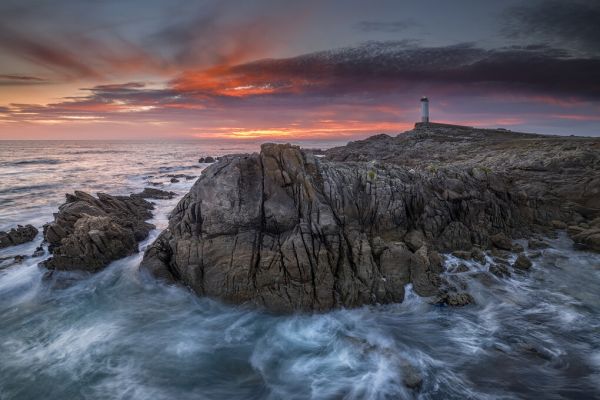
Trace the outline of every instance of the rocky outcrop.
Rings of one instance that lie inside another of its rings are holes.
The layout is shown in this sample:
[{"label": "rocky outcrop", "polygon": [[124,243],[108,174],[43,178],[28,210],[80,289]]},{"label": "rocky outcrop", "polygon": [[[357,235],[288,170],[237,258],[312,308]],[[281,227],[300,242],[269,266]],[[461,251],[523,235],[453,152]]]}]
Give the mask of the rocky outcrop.
[{"label": "rocky outcrop", "polygon": [[44,226],[44,237],[53,256],[44,262],[44,266],[50,269],[67,270],[84,270],[92,272],[98,271],[114,260],[130,255],[137,251],[137,242],[146,238],[149,232],[154,226],[144,221],[151,217],[152,204],[137,195],[125,196],[114,196],[98,193],[96,198],[84,192],[77,191],[73,194],[67,194],[65,203],[59,207],[59,212],[54,215],[54,221]]},{"label": "rocky outcrop", "polygon": [[0,231],[0,249],[6,247],[13,246],[29,242],[33,240],[38,234],[38,229],[31,225],[20,226],[19,224],[16,228],[12,228],[9,232]]},{"label": "rocky outcrop", "polygon": [[320,159],[291,145],[264,144],[260,154],[226,157],[204,170],[201,177],[173,211],[168,227],[145,254],[141,268],[160,278],[185,283],[197,293],[236,303],[249,302],[275,311],[318,310],[403,301],[405,285],[411,283],[416,293],[422,296],[436,296],[451,305],[469,304],[473,297],[461,293],[440,278],[442,262],[439,252],[459,250],[481,252],[472,248],[509,247],[509,237],[523,236],[556,220],[571,220],[580,215],[554,198],[544,199],[523,194],[506,175],[489,171],[482,173],[473,168],[451,167],[436,169],[406,167],[396,163],[335,161]]}]

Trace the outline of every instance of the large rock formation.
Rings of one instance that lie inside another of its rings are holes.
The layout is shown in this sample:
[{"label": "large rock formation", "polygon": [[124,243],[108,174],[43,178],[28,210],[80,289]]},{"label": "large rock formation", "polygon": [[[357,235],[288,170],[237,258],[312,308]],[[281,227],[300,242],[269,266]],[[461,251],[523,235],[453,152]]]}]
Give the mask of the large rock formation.
[{"label": "large rock formation", "polygon": [[[551,225],[551,221],[579,221],[583,218],[577,210],[594,213],[594,199],[573,192],[578,202],[565,201],[565,196],[538,196],[523,183],[506,174],[504,165],[496,171],[487,165],[446,163],[432,168],[425,161],[408,163],[375,161],[392,155],[390,144],[395,138],[381,137],[371,139],[382,151],[358,162],[347,161],[355,152],[352,144],[347,155],[340,148],[329,152],[330,159],[344,158],[343,163],[322,159],[291,145],[263,144],[260,154],[225,157],[207,169],[172,213],[169,226],[146,253],[141,268],[161,278],[183,282],[199,294],[215,297],[234,303],[250,302],[276,311],[315,310],[403,301],[405,284],[411,283],[420,296],[440,296],[453,304],[467,302],[469,295],[442,293],[447,285],[439,276],[442,260],[437,251],[465,250],[490,247],[497,234],[518,237]],[[423,132],[410,132],[409,139],[397,138],[417,148],[421,142],[433,141],[437,144],[420,157],[435,159],[448,143],[472,140],[460,133],[449,139],[423,138]],[[506,140],[529,140],[534,136],[509,133]],[[582,185],[593,192],[592,181],[598,177],[583,175],[586,181]],[[597,152],[592,156],[597,165]],[[381,148],[379,141],[388,143]]]},{"label": "large rock formation", "polygon": [[98,192],[97,198],[84,192],[76,191],[73,195],[67,194],[65,203],[59,207],[59,212],[54,215],[54,221],[44,226],[44,236],[49,245],[52,257],[44,262],[44,266],[50,269],[67,270],[84,270],[94,272],[106,266],[112,261],[129,255],[137,251],[137,242],[146,238],[149,232],[155,226],[144,221],[150,218],[153,205],[137,195],[125,196],[112,196]]},{"label": "large rock formation", "polygon": [[20,226],[19,224],[16,228],[12,228],[9,232],[0,231],[0,249],[25,243],[32,241],[38,234],[38,229],[31,225]]}]

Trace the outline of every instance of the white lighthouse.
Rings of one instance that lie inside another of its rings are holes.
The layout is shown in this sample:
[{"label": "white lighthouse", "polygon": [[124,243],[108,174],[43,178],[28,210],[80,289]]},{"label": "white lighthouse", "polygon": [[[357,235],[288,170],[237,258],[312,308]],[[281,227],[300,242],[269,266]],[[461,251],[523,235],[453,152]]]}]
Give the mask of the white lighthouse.
[{"label": "white lighthouse", "polygon": [[429,102],[427,97],[422,97],[421,100],[421,122],[424,123],[428,123],[429,121]]}]

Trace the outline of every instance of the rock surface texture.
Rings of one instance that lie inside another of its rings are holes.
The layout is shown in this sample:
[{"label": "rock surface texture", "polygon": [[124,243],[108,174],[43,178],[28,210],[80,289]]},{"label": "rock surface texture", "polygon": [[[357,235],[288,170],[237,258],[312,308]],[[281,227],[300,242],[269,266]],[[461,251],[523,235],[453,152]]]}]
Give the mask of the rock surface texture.
[{"label": "rock surface texture", "polygon": [[440,277],[443,260],[439,252],[464,251],[483,257],[481,250],[494,247],[498,252],[514,249],[510,239],[550,230],[554,221],[578,224],[598,214],[600,181],[600,140],[577,138],[560,138],[429,124],[395,137],[381,135],[329,151],[324,159],[289,145],[264,144],[259,154],[227,156],[210,166],[173,211],[169,226],[146,252],[141,268],[163,279],[182,282],[198,293],[234,303],[252,303],[275,311],[318,310],[403,301],[405,285],[411,283],[416,293],[422,296],[433,296],[451,305],[466,305],[473,299]]},{"label": "rock surface texture", "polygon": [[19,225],[15,228],[14,228],[7,232],[3,231],[0,231],[0,249],[6,247],[13,246],[29,242],[33,240],[38,234],[38,229],[31,225],[27,225],[23,226]]},{"label": "rock surface texture", "polygon": [[138,250],[137,242],[146,238],[149,232],[155,226],[144,221],[150,218],[153,205],[138,195],[124,196],[115,196],[99,193],[97,198],[84,192],[77,191],[73,194],[66,194],[66,202],[59,207],[59,212],[55,214],[54,221],[44,226],[44,236],[49,245],[52,257],[44,262],[44,266],[50,269],[65,270],[84,270],[92,272],[100,270],[112,261],[132,254]]}]

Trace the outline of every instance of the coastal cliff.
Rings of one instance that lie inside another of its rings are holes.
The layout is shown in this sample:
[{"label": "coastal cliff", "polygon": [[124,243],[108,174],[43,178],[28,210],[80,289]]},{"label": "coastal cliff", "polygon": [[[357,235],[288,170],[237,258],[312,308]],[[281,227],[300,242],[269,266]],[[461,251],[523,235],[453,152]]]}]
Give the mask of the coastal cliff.
[{"label": "coastal cliff", "polygon": [[[382,135],[327,151],[323,159],[292,145],[264,144],[259,154],[227,156],[207,168],[172,213],[169,226],[146,252],[141,268],[162,279],[182,282],[199,294],[234,303],[251,303],[274,311],[317,310],[403,301],[405,285],[411,284],[417,294],[455,305],[467,304],[471,298],[460,285],[442,277],[443,265],[441,252],[457,252],[459,256],[486,260],[485,250],[522,252],[511,240],[570,226],[593,237],[598,214],[599,139],[554,137],[428,124],[394,138]],[[496,271],[501,275],[510,273],[502,258],[496,256],[497,265],[490,265],[490,272]],[[531,264],[524,254],[511,267],[525,270]]]}]

